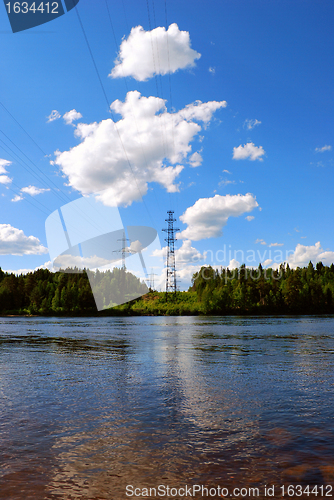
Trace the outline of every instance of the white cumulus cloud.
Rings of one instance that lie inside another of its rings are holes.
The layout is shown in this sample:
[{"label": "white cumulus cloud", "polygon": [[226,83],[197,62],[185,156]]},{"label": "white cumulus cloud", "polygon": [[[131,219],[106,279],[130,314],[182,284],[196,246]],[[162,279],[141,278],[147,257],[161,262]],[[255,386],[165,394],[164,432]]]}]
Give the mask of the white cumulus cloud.
[{"label": "white cumulus cloud", "polygon": [[26,236],[23,231],[13,227],[9,224],[0,224],[0,255],[30,255],[43,254],[48,252],[48,249],[43,246],[40,242],[38,238],[33,236]]},{"label": "white cumulus cloud", "polygon": [[[201,260],[205,260],[205,255],[203,255],[194,247],[192,245],[190,240],[184,240],[180,248],[175,248],[175,255],[176,267],[183,266],[190,263],[196,263]],[[167,246],[153,251],[152,256],[157,257],[162,257],[165,263],[167,254]]]},{"label": "white cumulus cloud", "polygon": [[61,269],[73,268],[77,267],[79,269],[93,269],[104,266],[110,263],[110,261],[101,257],[95,255],[90,257],[85,258],[80,256],[64,255],[59,255],[53,262],[53,266],[56,270]]},{"label": "white cumulus cloud", "polygon": [[[191,284],[192,280],[194,274],[199,272],[202,266],[201,264],[187,264],[189,265],[185,265],[177,271],[177,286],[178,286],[180,290],[187,290]],[[164,276],[164,280],[163,285],[164,286],[166,278]]]},{"label": "white cumulus cloud", "polygon": [[[182,110],[177,113],[178,116],[188,121],[197,120],[202,121],[207,124],[211,119],[213,114],[218,108],[224,108],[228,105],[226,101],[219,101],[221,102],[214,101],[210,101],[206,103],[202,103],[199,99],[193,103],[188,105]],[[173,117],[176,115],[174,113]]]},{"label": "white cumulus cloud", "polygon": [[9,160],[1,159],[0,157],[0,184],[9,184],[13,181],[12,180],[8,175],[5,175],[8,173],[6,169],[12,162],[8,161]]},{"label": "white cumulus cloud", "polygon": [[222,229],[226,224],[230,216],[237,217],[245,213],[250,212],[258,206],[255,197],[249,193],[245,195],[216,195],[211,198],[202,198],[196,201],[194,205],[188,208],[180,218],[181,221],[189,226],[178,235],[183,239],[187,239],[196,241],[207,238],[222,236]]},{"label": "white cumulus cloud", "polygon": [[115,123],[110,119],[88,124],[80,123],[75,127],[75,134],[82,142],[68,151],[54,153],[56,158],[53,164],[57,164],[68,179],[68,184],[84,195],[104,191],[98,197],[106,206],[129,205],[146,194],[149,182],[157,182],[169,192],[176,192],[179,188],[175,181],[184,167],[180,163],[188,161],[191,154],[191,142],[203,127],[198,122],[208,123],[217,109],[225,107],[225,101],[219,102],[214,101],[205,103],[197,101],[176,113],[171,114],[167,112],[164,100],[157,97],[144,97],[137,91],[127,93],[125,103],[117,100],[112,103],[111,108],[115,113],[121,115],[121,119]]},{"label": "white cumulus cloud", "polygon": [[194,168],[200,166],[202,163],[203,159],[200,153],[199,152],[195,152],[190,156],[189,161],[190,166]]},{"label": "white cumulus cloud", "polygon": [[36,196],[37,195],[51,190],[48,188],[39,188],[32,185],[28,185],[30,186],[24,187],[21,190],[22,193],[26,193],[32,196]]},{"label": "white cumulus cloud", "polygon": [[12,180],[9,176],[5,175],[0,175],[0,184],[9,184],[13,181]]},{"label": "white cumulus cloud", "polygon": [[7,173],[6,168],[7,167],[10,165],[11,165],[12,162],[7,160],[3,159],[0,158],[0,174]]},{"label": "white cumulus cloud", "polygon": [[16,202],[20,201],[24,199],[22,196],[17,194],[18,195],[13,196],[15,197],[11,199],[12,202]]},{"label": "white cumulus cloud", "polygon": [[325,265],[331,265],[334,261],[334,251],[324,251],[321,247],[320,241],[314,245],[307,246],[305,245],[297,244],[294,253],[289,256],[287,260],[291,268],[292,267],[302,267],[307,266],[310,261],[314,263],[321,262]]},{"label": "white cumulus cloud", "polygon": [[11,273],[12,273],[18,276],[23,274],[33,273],[33,272],[38,270],[39,269],[48,269],[51,271],[53,271],[52,261],[48,261],[42,265],[35,268],[23,268],[15,270],[4,270],[4,272]]},{"label": "white cumulus cloud", "polygon": [[238,269],[240,267],[240,263],[235,259],[231,259],[233,260],[230,260],[229,265],[227,267],[232,270],[234,269]]},{"label": "white cumulus cloud", "polygon": [[244,218],[248,221],[251,221],[256,217],[252,216],[247,216]]},{"label": "white cumulus cloud", "polygon": [[260,158],[265,154],[265,152],[262,146],[256,147],[253,142],[249,143],[248,143],[243,146],[242,145],[233,148],[233,159],[237,160],[248,159],[254,161],[254,160],[258,160],[262,161],[264,159]]},{"label": "white cumulus cloud", "polygon": [[133,27],[128,38],[123,40],[120,47],[120,51],[116,60],[115,65],[109,76],[114,78],[130,76],[139,81],[144,81],[156,74],[164,75],[168,73],[173,73],[180,69],[195,66],[195,60],[199,59],[201,55],[191,48],[189,32],[179,30],[176,23],[170,25],[167,31],[164,27],[158,27],[150,31],[145,31],[142,26]]},{"label": "white cumulus cloud", "polygon": [[63,116],[63,118],[66,124],[72,124],[74,120],[75,121],[81,118],[82,118],[82,114],[74,109],[70,110],[72,111],[66,112]]}]

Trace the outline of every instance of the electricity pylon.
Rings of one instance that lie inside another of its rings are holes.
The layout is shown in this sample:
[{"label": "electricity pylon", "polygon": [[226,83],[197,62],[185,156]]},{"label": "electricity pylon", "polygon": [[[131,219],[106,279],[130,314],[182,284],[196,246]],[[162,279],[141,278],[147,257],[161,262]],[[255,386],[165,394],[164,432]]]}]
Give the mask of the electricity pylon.
[{"label": "electricity pylon", "polygon": [[162,229],[163,231],[167,232],[167,238],[164,239],[167,243],[167,249],[166,272],[166,302],[167,300],[169,292],[173,292],[175,296],[177,289],[177,283],[175,261],[175,247],[174,249],[176,239],[175,236],[175,232],[179,231],[179,228],[174,228],[174,223],[176,220],[173,216],[175,212],[171,210],[167,211],[168,215],[168,219],[165,219],[169,227]]}]

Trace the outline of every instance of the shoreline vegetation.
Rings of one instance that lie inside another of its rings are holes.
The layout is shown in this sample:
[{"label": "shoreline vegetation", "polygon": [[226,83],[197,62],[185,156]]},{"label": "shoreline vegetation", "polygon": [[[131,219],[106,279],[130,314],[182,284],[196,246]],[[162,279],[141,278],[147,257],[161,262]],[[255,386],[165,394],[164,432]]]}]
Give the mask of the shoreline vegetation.
[{"label": "shoreline vegetation", "polygon": [[124,268],[103,272],[97,271],[92,273],[94,281],[94,291],[103,295],[106,307],[103,311],[97,312],[87,273],[74,269],[53,273],[46,269],[39,269],[31,273],[18,276],[0,271],[0,316],[97,316],[204,315],[303,315],[334,314],[334,264],[325,267],[321,262],[314,267],[311,261],[307,267],[292,269],[287,265],[281,265],[278,270],[263,269],[261,265],[256,269],[249,269],[244,265],[234,270],[214,269],[210,266],[202,267],[200,271],[193,275],[192,284],[188,291],[169,293],[166,301],[166,293],[152,290],[140,297],[118,306],[112,307],[117,300],[117,289],[124,296],[131,298],[130,292],[146,292],[147,286]]}]

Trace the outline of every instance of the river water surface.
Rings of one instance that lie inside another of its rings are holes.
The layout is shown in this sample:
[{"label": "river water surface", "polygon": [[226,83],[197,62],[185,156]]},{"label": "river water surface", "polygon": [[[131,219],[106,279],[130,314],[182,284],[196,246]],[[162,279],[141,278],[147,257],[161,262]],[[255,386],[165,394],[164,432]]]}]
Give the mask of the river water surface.
[{"label": "river water surface", "polygon": [[[178,488],[197,484],[209,487],[258,487],[262,499],[265,485],[276,485],[275,498],[281,498],[280,485],[334,485],[334,317],[167,317],[140,317],[133,318],[0,318],[0,498],[8,500],[73,499],[126,499],[126,485],[142,489],[163,485]],[[302,494],[303,499],[317,496]]]}]

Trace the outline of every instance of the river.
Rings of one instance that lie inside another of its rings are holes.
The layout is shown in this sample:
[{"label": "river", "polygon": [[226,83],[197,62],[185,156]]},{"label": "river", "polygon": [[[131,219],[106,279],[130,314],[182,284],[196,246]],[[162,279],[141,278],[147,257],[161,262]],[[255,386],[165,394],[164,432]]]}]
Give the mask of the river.
[{"label": "river", "polygon": [[[183,487],[196,485],[209,488],[195,494],[198,499],[208,491],[208,498],[218,498],[210,488],[228,488],[230,498],[239,498],[234,488],[259,488],[261,498],[266,498],[264,487],[275,486],[275,498],[282,498],[282,486],[299,485],[303,488],[302,498],[317,498],[314,494],[307,495],[306,485],[334,485],[334,317],[175,317],[93,318],[0,318],[0,498],[8,500],[75,499],[95,500],[108,499],[145,498],[146,489],[152,488],[151,498],[185,498]],[[160,494],[152,495],[160,484]],[[329,486],[325,492],[334,495]]]}]

